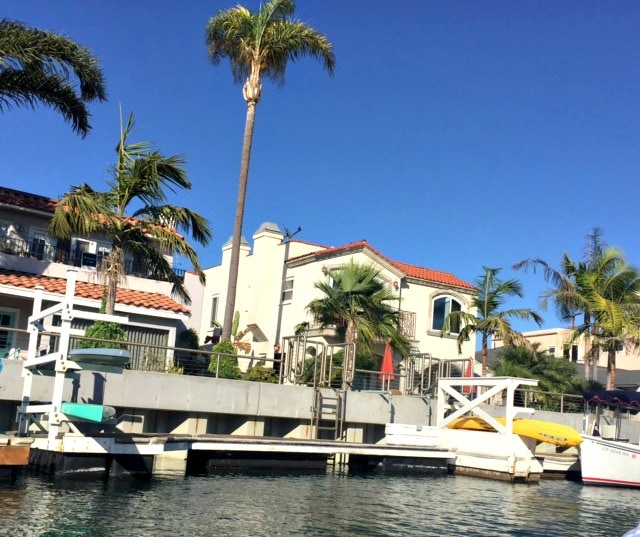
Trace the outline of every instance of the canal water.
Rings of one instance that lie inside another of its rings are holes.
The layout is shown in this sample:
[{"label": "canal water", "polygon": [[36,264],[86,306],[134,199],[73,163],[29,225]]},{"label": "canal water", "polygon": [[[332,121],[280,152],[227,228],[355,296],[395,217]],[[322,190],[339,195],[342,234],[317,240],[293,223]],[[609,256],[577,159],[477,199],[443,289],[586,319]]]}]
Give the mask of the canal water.
[{"label": "canal water", "polygon": [[111,479],[105,482],[69,480],[51,480],[38,476],[27,476],[14,482],[0,482],[0,535],[23,536],[311,536],[507,536],[620,537],[640,522],[640,492],[635,490],[588,487],[565,481],[545,481],[536,485],[516,485],[488,480],[458,476],[431,477],[347,476],[329,474],[244,474],[180,478],[155,478],[149,481]]}]

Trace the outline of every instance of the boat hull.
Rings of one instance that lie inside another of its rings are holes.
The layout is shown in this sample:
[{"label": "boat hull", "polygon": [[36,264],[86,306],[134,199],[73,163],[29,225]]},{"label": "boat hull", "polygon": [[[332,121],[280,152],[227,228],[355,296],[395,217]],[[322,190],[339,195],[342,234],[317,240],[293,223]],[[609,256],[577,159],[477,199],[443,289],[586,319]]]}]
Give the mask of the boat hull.
[{"label": "boat hull", "polygon": [[580,447],[580,454],[582,477],[583,483],[589,485],[600,485],[630,487],[640,487],[640,446],[619,441],[608,440],[598,437],[583,435],[583,442]]}]

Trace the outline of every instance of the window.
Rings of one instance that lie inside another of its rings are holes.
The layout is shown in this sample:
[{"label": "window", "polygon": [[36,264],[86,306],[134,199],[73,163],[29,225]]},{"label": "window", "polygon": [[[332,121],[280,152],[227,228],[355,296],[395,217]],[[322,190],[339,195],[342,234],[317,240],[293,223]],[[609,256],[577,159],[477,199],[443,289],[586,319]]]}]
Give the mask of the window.
[{"label": "window", "polygon": [[210,320],[210,326],[215,326],[217,323],[218,307],[219,301],[219,297],[220,296],[216,295],[212,297],[211,315]]},{"label": "window", "polygon": [[[6,351],[13,347],[14,333],[6,330],[0,330],[0,351]],[[0,311],[0,327],[14,328],[15,320],[15,313],[7,311]]]},{"label": "window", "polygon": [[281,298],[282,302],[289,301],[293,298],[293,292],[294,282],[293,278],[287,278],[283,283],[283,289]]},{"label": "window", "polygon": [[51,241],[47,236],[45,230],[40,228],[31,228],[30,232],[29,249],[29,254],[30,256],[40,260],[48,259],[52,257],[53,245]]},{"label": "window", "polygon": [[573,362],[577,362],[578,358],[578,344],[571,345],[565,344],[563,348],[563,357],[565,360],[569,360]]},{"label": "window", "polygon": [[556,349],[556,347],[554,346],[549,346],[547,350],[547,354],[548,354],[555,357]]},{"label": "window", "polygon": [[[461,303],[451,297],[445,296],[436,298],[433,302],[433,311],[432,330],[440,331],[444,325],[446,317],[452,312],[462,312]],[[459,332],[459,322],[452,323],[450,332],[456,334]]]}]

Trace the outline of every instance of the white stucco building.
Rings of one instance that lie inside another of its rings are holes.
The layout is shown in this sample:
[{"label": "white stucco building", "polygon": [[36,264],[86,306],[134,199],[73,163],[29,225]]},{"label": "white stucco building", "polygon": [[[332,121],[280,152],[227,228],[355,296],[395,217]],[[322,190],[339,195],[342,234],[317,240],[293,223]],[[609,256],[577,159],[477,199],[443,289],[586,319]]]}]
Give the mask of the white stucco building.
[{"label": "white stucco building", "polygon": [[[250,326],[254,327],[250,339],[254,356],[266,355],[271,356],[284,337],[292,336],[298,323],[314,321],[305,308],[312,300],[322,295],[313,285],[328,276],[327,271],[347,264],[352,259],[359,264],[371,264],[380,270],[380,276],[398,296],[396,307],[402,312],[403,330],[410,339],[416,353],[428,353],[437,358],[457,360],[472,357],[475,350],[475,341],[466,342],[459,355],[455,337],[440,337],[440,328],[447,313],[453,308],[469,311],[471,298],[475,291],[472,285],[449,273],[390,260],[364,240],[337,247],[328,247],[293,239],[289,240],[275,223],[263,223],[253,236],[253,249],[245,239],[242,243],[235,310],[240,314],[240,329]],[[198,331],[202,340],[212,332],[212,326],[223,321],[231,250],[231,240],[223,246],[221,264],[205,270],[207,282],[202,297],[202,315]]]}]

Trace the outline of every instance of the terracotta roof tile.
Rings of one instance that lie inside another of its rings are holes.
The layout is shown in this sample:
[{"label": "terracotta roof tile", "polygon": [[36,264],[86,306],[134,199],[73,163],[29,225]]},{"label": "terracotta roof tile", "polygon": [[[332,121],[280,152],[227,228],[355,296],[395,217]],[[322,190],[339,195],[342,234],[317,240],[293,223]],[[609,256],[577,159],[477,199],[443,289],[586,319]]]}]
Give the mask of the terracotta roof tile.
[{"label": "terracotta roof tile", "polygon": [[474,290],[475,286],[461,279],[450,273],[412,265],[391,260],[380,252],[368,244],[366,240],[360,240],[337,247],[324,248],[315,252],[297,257],[298,259],[310,256],[317,258],[322,257],[336,253],[346,253],[350,251],[366,248],[373,252],[377,256],[383,259],[403,272],[406,276],[426,281]]},{"label": "terracotta roof tile", "polygon": [[461,279],[450,273],[411,265],[394,261],[391,261],[392,264],[404,272],[409,277],[435,282],[443,284],[466,288],[471,289],[469,290],[475,289],[475,286]]},{"label": "terracotta roof tile", "polygon": [[57,204],[57,200],[38,195],[28,193],[3,187],[0,187],[0,203],[11,205],[23,208],[46,212],[53,214]]},{"label": "terracotta roof tile", "polygon": [[[189,314],[189,310],[169,297],[159,293],[151,293],[122,288],[118,288],[116,300],[118,304],[178,313]],[[32,289],[39,285],[49,292],[64,295],[66,290],[66,279],[41,275],[32,274],[15,271],[0,269],[0,285],[6,285],[23,288]],[[75,289],[75,296],[88,299],[101,300],[103,295],[103,286],[87,282],[77,281]]]}]

